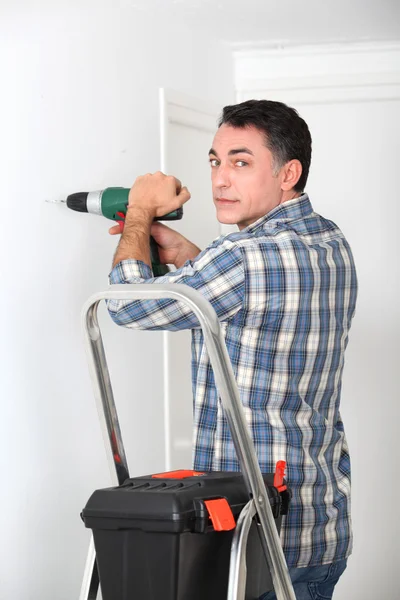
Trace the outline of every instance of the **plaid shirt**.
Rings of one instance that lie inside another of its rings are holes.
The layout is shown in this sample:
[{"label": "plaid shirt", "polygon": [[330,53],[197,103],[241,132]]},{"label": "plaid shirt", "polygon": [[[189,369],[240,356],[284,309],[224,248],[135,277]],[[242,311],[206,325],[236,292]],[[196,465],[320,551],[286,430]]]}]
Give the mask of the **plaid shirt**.
[{"label": "plaid shirt", "polygon": [[[344,355],[357,296],[357,280],[352,254],[346,239],[336,225],[315,213],[307,195],[303,194],[300,198],[285,202],[242,231],[219,237],[192,261],[187,261],[183,267],[162,277],[153,278],[151,269],[141,261],[125,260],[116,265],[110,275],[110,283],[183,283],[197,289],[212,303],[221,323],[244,409],[262,472],[273,472],[277,460],[287,460],[287,479],[293,495],[289,513],[282,522],[281,539],[289,568],[327,564],[346,557],[351,553],[352,539],[350,513],[350,463],[347,443],[339,410]],[[198,321],[181,303],[173,300],[146,300],[142,301],[109,301],[108,308],[113,320],[119,325],[140,329],[192,330],[192,372],[194,403],[194,468],[200,470],[240,470],[229,429],[216,390],[214,378]]]}]

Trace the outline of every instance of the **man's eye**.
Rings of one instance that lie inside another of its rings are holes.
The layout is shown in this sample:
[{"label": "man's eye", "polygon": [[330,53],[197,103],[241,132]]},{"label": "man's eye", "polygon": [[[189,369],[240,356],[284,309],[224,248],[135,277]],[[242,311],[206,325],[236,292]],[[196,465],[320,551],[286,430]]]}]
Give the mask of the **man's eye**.
[{"label": "man's eye", "polygon": [[235,163],[240,167],[248,165],[248,163],[242,160],[240,160]]},{"label": "man's eye", "polygon": [[216,159],[210,159],[210,161],[209,161],[211,166],[213,167],[218,165],[218,160]]}]

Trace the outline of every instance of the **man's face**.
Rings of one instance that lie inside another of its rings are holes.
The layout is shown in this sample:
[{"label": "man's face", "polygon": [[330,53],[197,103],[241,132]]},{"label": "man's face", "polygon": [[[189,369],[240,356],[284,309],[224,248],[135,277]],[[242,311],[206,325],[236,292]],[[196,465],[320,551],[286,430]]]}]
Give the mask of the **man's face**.
[{"label": "man's face", "polygon": [[214,137],[212,149],[209,156],[210,160],[213,198],[217,211],[217,218],[219,222],[226,224],[236,224],[242,229],[265,215],[278,205],[282,199],[280,176],[273,175],[273,159],[270,150],[266,147],[264,134],[254,127],[244,128],[237,128],[224,124],[219,129]]}]

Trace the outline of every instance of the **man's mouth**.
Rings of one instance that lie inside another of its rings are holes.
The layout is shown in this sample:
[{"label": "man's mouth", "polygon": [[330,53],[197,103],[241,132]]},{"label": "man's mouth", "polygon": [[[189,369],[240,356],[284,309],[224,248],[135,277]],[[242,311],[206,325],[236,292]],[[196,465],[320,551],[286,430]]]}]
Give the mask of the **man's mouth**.
[{"label": "man's mouth", "polygon": [[230,205],[239,201],[236,200],[233,200],[225,198],[216,198],[216,202],[219,204],[224,205]]}]

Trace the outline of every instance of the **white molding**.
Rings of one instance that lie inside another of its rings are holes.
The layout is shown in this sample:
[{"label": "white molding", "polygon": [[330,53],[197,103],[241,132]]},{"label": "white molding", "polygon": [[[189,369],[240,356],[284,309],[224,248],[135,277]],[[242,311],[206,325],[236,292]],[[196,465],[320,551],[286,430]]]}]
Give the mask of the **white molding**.
[{"label": "white molding", "polygon": [[235,69],[235,83],[238,101],[250,98],[266,98],[295,104],[301,103],[350,102],[355,101],[396,100],[400,98],[400,42],[376,43],[331,45],[325,44],[310,46],[263,48],[256,47],[234,51]]},{"label": "white molding", "polygon": [[[164,467],[165,471],[170,470],[171,460],[171,442],[170,429],[171,417],[170,413],[169,374],[168,334],[167,331],[162,331],[163,347],[163,399],[164,421]],[[167,174],[167,146],[168,124],[167,105],[166,92],[163,88],[159,88],[160,132],[160,170]]]},{"label": "white molding", "polygon": [[343,40],[334,42],[323,42],[316,44],[293,44],[283,41],[278,41],[271,43],[262,41],[258,42],[234,43],[230,44],[231,48],[236,56],[243,54],[247,55],[251,52],[255,55],[259,53],[263,54],[267,52],[272,55],[279,54],[284,51],[286,55],[311,55],[316,53],[321,54],[339,54],[387,52],[398,51],[400,48],[400,40],[382,41],[363,41],[355,42]]},{"label": "white molding", "polygon": [[217,126],[217,121],[220,108],[208,101],[203,101],[189,95],[169,89],[160,89],[161,101],[164,107],[164,114],[163,119],[167,119],[167,122],[174,123],[200,130],[215,133]]}]

